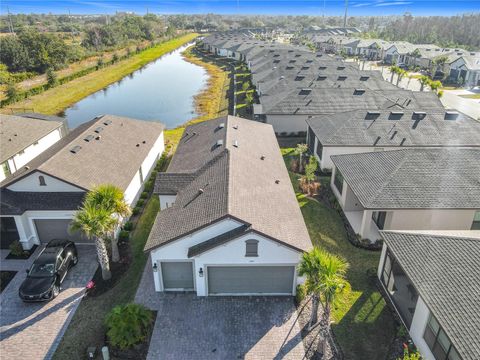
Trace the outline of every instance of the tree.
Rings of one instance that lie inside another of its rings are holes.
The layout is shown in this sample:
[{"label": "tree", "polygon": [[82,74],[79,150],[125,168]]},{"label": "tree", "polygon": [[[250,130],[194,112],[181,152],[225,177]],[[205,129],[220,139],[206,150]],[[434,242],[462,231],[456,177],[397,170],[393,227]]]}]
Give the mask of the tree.
[{"label": "tree", "polygon": [[95,242],[97,252],[97,256],[102,270],[102,278],[105,280],[109,280],[111,276],[108,254],[104,239],[107,233],[111,232],[115,225],[115,220],[111,215],[110,211],[92,204],[85,202],[81,209],[78,210],[75,215],[70,226],[71,231],[76,232],[81,231],[89,238]]},{"label": "tree", "polygon": [[253,102],[253,94],[250,92],[249,92],[245,94],[245,101],[248,108],[249,109]]},{"label": "tree", "polygon": [[314,181],[315,179],[315,172],[317,171],[318,167],[318,163],[316,157],[312,155],[312,156],[309,157],[309,161],[305,168],[305,174],[306,180],[310,183]]},{"label": "tree", "polygon": [[398,75],[396,85],[398,88],[399,83],[404,76],[408,74],[404,69],[399,68],[397,71],[397,77]]},{"label": "tree", "polygon": [[17,85],[13,82],[9,82],[7,86],[6,93],[7,99],[11,101],[15,101],[18,97],[18,90]]},{"label": "tree", "polygon": [[428,84],[432,91],[434,91],[439,97],[443,96],[443,90],[441,94],[440,96],[440,91],[437,90],[442,87],[442,83],[439,81],[434,81],[430,80]]},{"label": "tree", "polygon": [[299,156],[299,172],[302,173],[303,171],[303,155],[308,149],[308,145],[306,144],[297,144],[296,148],[295,149],[295,154]]},{"label": "tree", "polygon": [[247,81],[243,83],[242,86],[242,90],[246,92],[249,88],[250,86],[249,82]]},{"label": "tree", "polygon": [[46,74],[48,87],[53,87],[57,85],[57,75],[52,68],[48,68]]},{"label": "tree", "polygon": [[391,73],[391,77],[390,81],[393,85],[393,79],[395,74],[398,74],[399,70],[401,70],[398,66],[394,65],[395,66],[391,66],[389,69]]},{"label": "tree", "polygon": [[420,91],[423,91],[425,86],[429,84],[431,80],[428,76],[424,75],[419,78],[419,81],[421,85]]},{"label": "tree", "polygon": [[132,212],[125,200],[123,191],[114,185],[108,184],[104,184],[96,187],[87,193],[85,200],[86,203],[92,206],[106,210],[115,221],[112,231],[111,241],[112,249],[112,261],[117,262],[121,259],[120,258],[118,247],[118,238],[116,237],[116,233],[123,218],[127,217]]},{"label": "tree", "polygon": [[320,302],[323,307],[323,315],[322,319],[325,325],[323,340],[323,348],[325,353],[328,342],[328,337],[330,333],[330,325],[331,307],[335,301],[338,294],[343,290],[347,283],[345,278],[348,267],[348,263],[342,258],[317,247],[315,247],[309,252],[304,253],[298,269],[300,276],[306,276],[305,286],[307,294],[311,294],[312,298],[312,311],[308,329],[310,330],[318,323],[317,313]]}]

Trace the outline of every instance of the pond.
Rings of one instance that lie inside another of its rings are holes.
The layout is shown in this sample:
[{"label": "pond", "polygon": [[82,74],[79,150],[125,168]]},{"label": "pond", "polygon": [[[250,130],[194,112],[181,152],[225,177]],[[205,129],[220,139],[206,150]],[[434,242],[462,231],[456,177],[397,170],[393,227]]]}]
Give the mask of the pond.
[{"label": "pond", "polygon": [[99,115],[110,114],[145,120],[162,122],[169,128],[173,128],[184,123],[197,116],[194,104],[193,97],[201,91],[205,85],[209,75],[204,68],[190,63],[184,60],[181,53],[191,44],[187,44],[147,65],[119,81],[79,101],[64,112],[70,128],[74,128],[81,124],[90,120]]}]

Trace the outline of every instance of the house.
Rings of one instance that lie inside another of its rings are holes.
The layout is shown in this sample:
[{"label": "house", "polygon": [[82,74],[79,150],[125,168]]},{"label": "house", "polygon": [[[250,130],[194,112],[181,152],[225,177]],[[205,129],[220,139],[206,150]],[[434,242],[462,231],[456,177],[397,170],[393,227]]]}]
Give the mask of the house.
[{"label": "house", "polygon": [[450,71],[449,76],[449,80],[452,81],[462,83],[462,85],[473,87],[480,86],[480,53],[471,53],[474,55],[463,55],[448,64]]},{"label": "house", "polygon": [[480,213],[480,149],[450,148],[440,149],[407,149],[331,156],[334,166],[331,179],[331,187],[352,228],[361,238],[373,241],[380,239],[379,230],[477,230]]},{"label": "house", "polygon": [[319,163],[321,169],[329,171],[334,167],[330,156],[336,155],[389,150],[398,150],[404,148],[441,148],[445,147],[468,148],[480,148],[480,123],[471,117],[455,111],[447,111],[440,109],[423,110],[411,109],[381,109],[379,110],[359,110],[312,117],[306,120],[308,126],[307,135],[307,142],[310,153],[315,155]]},{"label": "house", "polygon": [[311,249],[312,245],[272,128],[268,125],[232,116],[227,116],[187,127],[166,173],[158,174],[154,192],[159,195],[161,206],[144,250],[151,253],[155,291],[193,291],[199,296],[224,295],[294,295],[297,285],[301,282],[296,269],[303,252]]},{"label": "house", "polygon": [[144,183],[164,149],[163,130],[164,126],[156,122],[148,122],[110,115],[104,115],[81,125],[73,130],[66,136],[0,183],[1,191],[1,211],[2,247],[8,247],[12,241],[19,240],[25,249],[29,249],[35,244],[45,243],[54,238],[66,238],[79,242],[89,242],[80,234],[70,234],[68,228],[72,218],[82,202],[85,193],[97,185],[108,183],[115,185],[124,191],[126,200],[130,204],[134,203],[142,190]]},{"label": "house", "polygon": [[0,174],[0,182],[22,167],[62,138],[68,131],[65,122],[62,118],[54,117],[44,117],[38,114],[8,115],[1,114],[0,117],[0,161],[1,165]]},{"label": "house", "polygon": [[[253,106],[255,118],[272,125],[276,133],[283,135],[296,134],[306,134],[307,128],[306,120],[314,116],[364,109],[389,109],[393,111],[401,111],[409,109],[444,109],[436,94],[432,92],[413,92],[408,90],[394,89],[370,90],[364,86],[360,88],[315,88],[309,87],[301,89],[292,89],[279,93],[273,93],[261,96],[260,103]],[[347,79],[347,75],[341,75],[336,78],[340,82]]]},{"label": "house", "polygon": [[394,232],[382,232],[384,243],[378,270],[378,277],[388,300],[393,306],[404,324],[423,359],[428,360],[451,359],[475,360],[480,359],[480,288],[480,268],[477,263],[480,256],[480,235],[474,238],[455,235],[436,235]]}]

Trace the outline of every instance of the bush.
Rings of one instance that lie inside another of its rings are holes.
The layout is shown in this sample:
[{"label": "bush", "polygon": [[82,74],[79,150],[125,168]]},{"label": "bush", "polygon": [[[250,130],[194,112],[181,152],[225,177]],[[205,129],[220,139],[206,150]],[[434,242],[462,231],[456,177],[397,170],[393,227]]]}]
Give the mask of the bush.
[{"label": "bush", "polygon": [[48,87],[53,87],[57,85],[58,84],[58,80],[57,75],[52,68],[48,68],[46,74]]},{"label": "bush", "polygon": [[141,193],[140,198],[140,199],[144,199],[148,198],[148,192],[145,191]]},{"label": "bush", "polygon": [[133,230],[133,223],[129,221],[127,221],[123,226],[123,230],[129,231]]},{"label": "bush", "polygon": [[298,285],[297,284],[296,291],[295,300],[297,304],[301,304],[301,302],[305,299],[306,295],[306,290],[304,285],[302,284]]},{"label": "bush", "polygon": [[141,207],[135,206],[137,207],[133,208],[132,213],[132,215],[136,215],[140,213],[141,209]]},{"label": "bush", "polygon": [[138,304],[131,303],[124,305],[119,305],[113,308],[110,313],[106,316],[105,323],[107,330],[107,336],[111,344],[115,347],[122,349],[130,348],[135,345],[145,341],[145,340],[153,321],[153,316],[152,312],[143,306]]},{"label": "bush", "polygon": [[18,257],[23,255],[25,251],[24,250],[19,240],[16,240],[12,242],[9,247],[11,254]]},{"label": "bush", "polygon": [[154,184],[153,180],[149,180],[145,183],[144,188],[144,190],[145,192],[149,192],[153,190],[153,186]]},{"label": "bush", "polygon": [[129,231],[124,229],[125,230],[121,230],[119,234],[119,240],[123,242],[125,242],[129,240],[129,236],[130,232]]},{"label": "bush", "polygon": [[145,201],[144,199],[139,199],[136,204],[137,207],[142,207],[144,205]]},{"label": "bush", "polygon": [[114,53],[112,57],[112,63],[115,63],[119,61],[119,55],[116,53]]}]

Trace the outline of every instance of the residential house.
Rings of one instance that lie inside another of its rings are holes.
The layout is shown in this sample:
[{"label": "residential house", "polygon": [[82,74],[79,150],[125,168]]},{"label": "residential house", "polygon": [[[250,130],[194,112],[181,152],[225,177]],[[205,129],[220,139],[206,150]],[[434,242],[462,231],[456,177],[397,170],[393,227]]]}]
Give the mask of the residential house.
[{"label": "residential house", "polygon": [[404,148],[440,148],[445,147],[468,148],[480,148],[480,123],[474,119],[461,113],[439,109],[420,111],[416,109],[382,109],[378,110],[361,110],[316,116],[305,120],[308,126],[307,141],[309,152],[317,157],[321,169],[329,171],[334,167],[330,156],[336,155],[388,150],[398,150]]},{"label": "residential house", "polygon": [[0,181],[1,181],[23,167],[26,163],[33,159],[62,138],[68,131],[65,123],[62,118],[54,117],[45,117],[38,114],[8,115],[1,114],[0,117],[0,162],[1,166],[0,173]]},{"label": "residential house", "polygon": [[2,233],[1,239],[2,247],[7,247],[13,240],[19,240],[25,249],[29,249],[35,244],[45,243],[54,238],[66,238],[80,242],[90,241],[80,234],[70,234],[68,229],[72,218],[82,202],[85,193],[97,185],[108,183],[115,185],[124,191],[127,204],[133,204],[142,190],[144,182],[148,177],[164,148],[163,130],[164,126],[160,123],[143,121],[110,115],[104,115],[81,125],[73,130],[66,136],[0,183],[1,191],[0,196]]},{"label": "residential house", "polygon": [[450,148],[440,149],[407,149],[331,156],[334,166],[331,179],[331,188],[354,231],[362,238],[374,241],[380,239],[379,230],[477,230],[480,213],[480,149]]},{"label": "residential house", "polygon": [[474,55],[463,55],[451,62],[449,64],[450,71],[449,76],[450,81],[458,82],[466,86],[473,87],[480,86],[480,53],[471,53]]},{"label": "residential house", "polygon": [[409,333],[422,358],[426,360],[475,360],[480,359],[480,288],[480,268],[477,263],[480,256],[480,234],[476,237],[452,235],[436,235],[394,232],[382,232],[384,243],[378,270],[378,277],[388,301],[392,304]]},{"label": "residential house", "polygon": [[296,269],[303,252],[312,249],[312,244],[301,213],[272,126],[232,116],[227,116],[187,127],[166,173],[158,174],[155,189],[160,198],[161,210],[158,214],[144,250],[150,252],[155,290],[159,292],[166,291],[193,291],[199,296],[224,295],[290,295],[295,294],[297,284],[301,282]]}]

